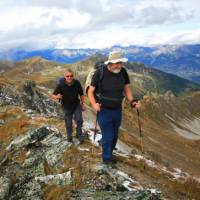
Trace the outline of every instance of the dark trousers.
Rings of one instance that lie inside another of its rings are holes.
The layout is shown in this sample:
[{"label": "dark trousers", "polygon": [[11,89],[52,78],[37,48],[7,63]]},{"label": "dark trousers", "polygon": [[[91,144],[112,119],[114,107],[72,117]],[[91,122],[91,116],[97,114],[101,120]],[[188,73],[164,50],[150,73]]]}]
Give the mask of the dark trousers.
[{"label": "dark trousers", "polygon": [[122,111],[121,107],[114,109],[110,109],[102,108],[100,112],[98,114],[98,121],[102,134],[102,151],[103,149],[102,155],[102,159],[105,161],[112,161],[112,154],[117,142],[118,138],[118,132],[121,122]]},{"label": "dark trousers", "polygon": [[76,123],[76,135],[79,139],[82,135],[82,124],[83,124],[82,109],[80,103],[79,106],[78,104],[74,111],[69,110],[69,109],[64,108],[64,116],[65,124],[66,128],[67,136],[68,139],[72,139],[72,124],[73,116]]}]

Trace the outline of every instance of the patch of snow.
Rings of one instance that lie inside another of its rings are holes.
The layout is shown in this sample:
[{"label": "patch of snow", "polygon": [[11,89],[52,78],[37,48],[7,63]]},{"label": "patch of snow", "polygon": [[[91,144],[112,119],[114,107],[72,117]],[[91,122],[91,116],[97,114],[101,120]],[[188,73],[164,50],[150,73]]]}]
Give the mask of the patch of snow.
[{"label": "patch of snow", "polygon": [[151,167],[157,166],[154,164],[156,163],[150,160],[145,159],[145,161],[148,165],[149,166],[153,166]]},{"label": "patch of snow", "polygon": [[9,100],[13,100],[13,99],[7,96],[4,97]]},{"label": "patch of snow", "polygon": [[34,113],[34,111],[30,109],[24,111],[28,114],[30,114]]},{"label": "patch of snow", "polygon": [[140,182],[138,182],[133,179],[127,174],[122,171],[117,171],[116,174],[117,175],[121,177],[123,180],[124,178],[122,185],[130,191],[139,190],[143,189],[143,187],[138,183]]},{"label": "patch of snow", "polygon": [[[176,132],[183,137],[188,139],[195,140],[199,140],[200,139],[200,135],[199,135],[188,130],[187,130],[180,128],[174,124],[172,123],[170,123]],[[181,125],[184,129],[184,124],[182,124]]]},{"label": "patch of snow", "polygon": [[189,177],[189,174],[184,172],[182,172],[182,170],[177,168],[173,168],[173,170],[175,171],[171,172],[171,174],[174,178],[175,179],[182,179],[180,178],[186,179],[184,178]]},{"label": "patch of snow", "polygon": [[133,156],[138,160],[144,160],[144,156],[142,156],[137,154]]},{"label": "patch of snow", "polygon": [[116,146],[116,150],[114,150],[114,154],[115,153],[122,156],[127,157],[129,157],[132,150],[133,149],[129,147],[125,144],[119,140],[118,141]]},{"label": "patch of snow", "polygon": [[89,138],[91,141],[95,146],[99,146],[99,142],[97,141],[100,141],[102,137],[102,135],[98,132],[97,131],[95,136],[94,130],[90,130],[93,129],[94,129],[94,124],[92,123],[84,123],[84,130],[86,130],[89,136]]},{"label": "patch of snow", "polygon": [[148,188],[147,190],[151,192],[151,194],[161,194],[161,191],[160,191],[156,189],[152,189],[154,188],[150,189]]},{"label": "patch of snow", "polygon": [[127,158],[131,156],[127,153],[121,152],[117,150],[114,150],[114,154],[115,153],[120,156],[127,157]]},{"label": "patch of snow", "polygon": [[157,190],[155,189],[149,189],[152,194],[156,194],[157,192]]},{"label": "patch of snow", "polygon": [[173,171],[168,170],[167,168],[155,163],[155,162],[152,161],[140,155],[134,155],[134,157],[138,160],[142,160],[146,163],[145,164],[149,166],[157,169],[158,170],[168,174],[172,176],[175,180],[179,179],[180,181],[180,179],[187,180],[189,178],[193,179],[200,183],[200,178],[194,177],[187,173],[188,172],[183,172],[181,169],[175,168],[174,167]]},{"label": "patch of snow", "polygon": [[117,171],[117,173],[115,174],[117,174],[132,182],[135,182],[133,179],[128,176],[129,175],[121,171]]},{"label": "patch of snow", "polygon": [[137,189],[135,188],[130,187],[130,183],[132,182],[129,181],[124,181],[122,185],[130,191],[135,191]]},{"label": "patch of snow", "polygon": [[60,134],[59,130],[55,127],[52,127],[48,126],[47,129],[54,132],[59,135],[60,135]]},{"label": "patch of snow", "polygon": [[[94,129],[94,125],[91,121],[91,123],[87,122],[85,123],[84,124],[84,131],[85,129],[89,136],[89,138],[91,141],[95,146],[99,146],[99,141],[101,140],[102,136],[100,132],[98,131],[94,137],[94,130],[90,130],[93,129]],[[114,154],[115,153],[122,156],[127,157],[130,155],[130,152],[126,150],[126,149],[122,143],[118,140],[116,147],[116,150],[114,150]]]},{"label": "patch of snow", "polygon": [[35,177],[35,179],[36,181],[48,184],[52,184],[63,185],[70,184],[72,180],[71,180],[72,178],[71,171],[66,172],[61,174],[51,175],[40,177]]},{"label": "patch of snow", "polygon": [[171,125],[177,133],[185,138],[195,140],[199,140],[200,138],[200,118],[188,119],[184,119],[181,121],[180,122],[175,120],[170,116],[167,114],[164,115],[169,119],[170,119],[170,123]]},{"label": "patch of snow", "polygon": [[80,151],[88,151],[89,153],[90,149],[86,148],[81,148],[79,145],[78,148]]}]

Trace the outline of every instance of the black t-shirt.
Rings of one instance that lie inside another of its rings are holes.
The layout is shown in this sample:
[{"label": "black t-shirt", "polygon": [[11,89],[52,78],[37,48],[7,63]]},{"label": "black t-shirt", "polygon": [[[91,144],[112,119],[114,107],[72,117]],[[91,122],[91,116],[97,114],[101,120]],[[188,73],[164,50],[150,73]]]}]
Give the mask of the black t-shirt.
[{"label": "black t-shirt", "polygon": [[56,88],[53,93],[54,95],[61,94],[62,96],[61,102],[64,107],[65,108],[69,110],[74,110],[76,107],[80,102],[79,96],[82,96],[83,94],[83,90],[81,85],[79,81],[77,80],[73,80],[72,84],[70,85],[67,84],[64,78],[61,80],[60,80]]},{"label": "black t-shirt", "polygon": [[[124,94],[124,87],[125,85],[130,83],[129,77],[125,68],[122,68],[120,72],[121,73],[115,74],[113,73],[108,70],[107,66],[105,66],[104,69],[103,73],[103,77],[101,81],[100,81],[101,71],[99,70],[96,71],[92,79],[91,85],[95,87],[97,90],[97,94],[100,90],[101,91],[102,99],[100,103],[102,103],[104,107],[111,108],[115,108],[121,106],[121,104]],[[99,84],[101,85],[101,89],[99,89]]]}]

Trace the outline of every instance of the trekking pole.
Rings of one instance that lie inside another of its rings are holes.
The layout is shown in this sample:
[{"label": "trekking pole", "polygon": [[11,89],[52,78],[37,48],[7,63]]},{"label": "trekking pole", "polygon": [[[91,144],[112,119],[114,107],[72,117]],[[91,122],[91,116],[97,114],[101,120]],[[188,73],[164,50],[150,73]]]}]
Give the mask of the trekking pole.
[{"label": "trekking pole", "polygon": [[142,131],[141,127],[140,114],[139,110],[140,109],[136,108],[137,114],[138,127],[140,136],[140,142],[141,150],[143,158],[143,169],[144,171],[146,167],[145,166],[144,154],[143,139]]},{"label": "trekking pole", "polygon": [[97,126],[98,118],[96,113],[96,118],[95,122],[94,133],[93,140],[95,143],[95,140],[97,132]]},{"label": "trekking pole", "polygon": [[140,137],[140,143],[142,155],[144,153],[143,142],[143,137],[141,127],[140,114],[138,107],[136,110],[137,112],[137,116],[138,126]]},{"label": "trekking pole", "polygon": [[[93,140],[95,144],[95,140],[97,131],[97,115],[96,113],[96,117],[95,124],[94,131]],[[92,144],[92,148],[91,151],[93,155],[94,152],[94,146]]]}]

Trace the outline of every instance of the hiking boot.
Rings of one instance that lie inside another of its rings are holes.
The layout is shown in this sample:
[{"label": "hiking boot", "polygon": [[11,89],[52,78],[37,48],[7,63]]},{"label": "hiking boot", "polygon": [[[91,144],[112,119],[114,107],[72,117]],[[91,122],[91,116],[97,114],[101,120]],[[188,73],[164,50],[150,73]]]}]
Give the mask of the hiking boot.
[{"label": "hiking boot", "polygon": [[83,136],[79,136],[78,139],[81,145],[82,142],[83,144],[84,139]]},{"label": "hiking boot", "polygon": [[114,164],[117,164],[117,162],[116,158],[112,158],[111,162]]},{"label": "hiking boot", "polygon": [[73,142],[72,138],[67,138],[67,140],[70,144],[71,143]]},{"label": "hiking boot", "polygon": [[102,139],[101,139],[97,141],[100,147],[101,145],[102,147]]},{"label": "hiking boot", "polygon": [[118,159],[116,155],[112,155],[112,162],[116,164],[118,161]]},{"label": "hiking boot", "polygon": [[103,159],[103,164],[108,165],[109,165],[109,166],[113,164],[112,161],[104,160]]}]

